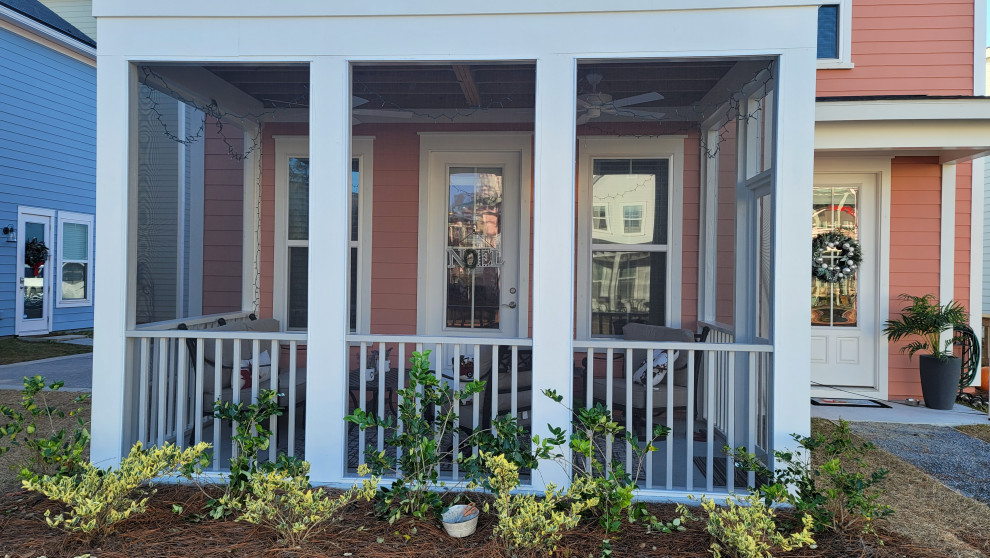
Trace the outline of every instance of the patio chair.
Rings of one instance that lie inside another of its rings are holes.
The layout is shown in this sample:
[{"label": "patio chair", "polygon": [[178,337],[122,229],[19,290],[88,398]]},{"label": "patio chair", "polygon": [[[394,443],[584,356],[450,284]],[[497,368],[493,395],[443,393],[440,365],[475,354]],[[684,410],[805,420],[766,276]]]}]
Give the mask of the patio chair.
[{"label": "patio chair", "polygon": [[[667,412],[668,389],[672,389],[673,409],[688,409],[687,365],[689,351],[678,351],[673,364],[673,381],[669,375],[653,388],[652,406],[651,413],[656,414]],[[711,329],[705,326],[699,334],[689,330],[637,323],[626,323],[622,329],[623,339],[633,341],[675,342],[680,343],[705,342]],[[613,411],[626,411],[625,351],[613,353],[613,374],[620,377],[613,378],[612,393]],[[645,425],[647,387],[633,381],[632,403],[635,426],[640,427]],[[701,374],[703,363],[703,353],[696,352],[694,360],[694,410],[696,417],[700,411],[698,403],[701,397]],[[592,383],[594,403],[606,403],[608,393],[607,378],[595,378]],[[633,371],[646,361],[647,353],[646,349],[634,349],[632,353]],[[594,374],[595,366],[589,367],[586,356],[582,362],[586,374]],[[595,361],[604,364],[608,354],[595,354]]]}]

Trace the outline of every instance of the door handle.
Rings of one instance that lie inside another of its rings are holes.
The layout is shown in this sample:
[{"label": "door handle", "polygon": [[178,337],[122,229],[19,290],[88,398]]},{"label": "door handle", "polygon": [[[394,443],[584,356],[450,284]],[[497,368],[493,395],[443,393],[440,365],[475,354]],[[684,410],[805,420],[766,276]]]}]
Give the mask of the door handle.
[{"label": "door handle", "polygon": [[514,301],[512,301],[508,303],[504,303],[501,305],[511,309],[515,309],[517,307],[517,303]]}]

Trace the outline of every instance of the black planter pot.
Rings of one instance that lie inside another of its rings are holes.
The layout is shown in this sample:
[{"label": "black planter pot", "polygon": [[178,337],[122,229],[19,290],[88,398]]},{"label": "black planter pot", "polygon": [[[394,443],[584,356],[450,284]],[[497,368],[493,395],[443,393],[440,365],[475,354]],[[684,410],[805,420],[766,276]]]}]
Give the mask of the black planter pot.
[{"label": "black planter pot", "polygon": [[961,361],[960,357],[950,357],[945,360],[940,360],[930,355],[921,355],[920,360],[920,375],[924,402],[927,407],[940,410],[949,410],[953,408],[959,387]]}]

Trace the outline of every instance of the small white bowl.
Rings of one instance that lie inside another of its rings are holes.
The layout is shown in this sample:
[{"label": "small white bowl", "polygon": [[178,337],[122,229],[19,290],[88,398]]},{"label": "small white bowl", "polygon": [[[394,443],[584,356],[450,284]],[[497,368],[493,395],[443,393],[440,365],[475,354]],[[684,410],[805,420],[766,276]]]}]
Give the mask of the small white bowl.
[{"label": "small white bowl", "polygon": [[450,508],[444,513],[442,517],[444,528],[450,537],[460,538],[468,536],[475,532],[480,515],[480,511],[475,507],[475,513],[466,517],[463,515],[465,511],[470,505],[455,505]]}]

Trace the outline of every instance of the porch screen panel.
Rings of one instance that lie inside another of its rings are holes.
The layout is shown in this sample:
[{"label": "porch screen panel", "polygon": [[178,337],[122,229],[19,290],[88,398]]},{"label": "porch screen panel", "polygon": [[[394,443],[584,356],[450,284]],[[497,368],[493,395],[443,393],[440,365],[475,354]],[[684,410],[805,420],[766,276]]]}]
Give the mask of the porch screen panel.
[{"label": "porch screen panel", "polygon": [[667,256],[669,232],[669,161],[665,159],[624,159],[596,159],[593,163],[592,208],[592,250],[591,332],[593,336],[619,336],[625,323],[666,324],[666,297],[668,282]]},{"label": "porch screen panel", "polygon": [[[830,186],[828,187],[815,187],[812,223],[813,227],[812,237],[829,232],[835,231],[859,241],[858,208],[859,188],[854,186]],[[812,326],[857,327],[858,288],[858,272],[851,278],[843,279],[835,283],[830,283],[814,277],[812,283]],[[838,260],[841,252],[829,250],[822,255],[823,262],[816,263],[829,265]]]},{"label": "porch screen panel", "polygon": [[446,323],[446,328],[499,329],[502,252],[501,236],[503,183],[503,169],[495,167],[451,167],[448,171],[448,212],[446,258],[447,266]]}]

